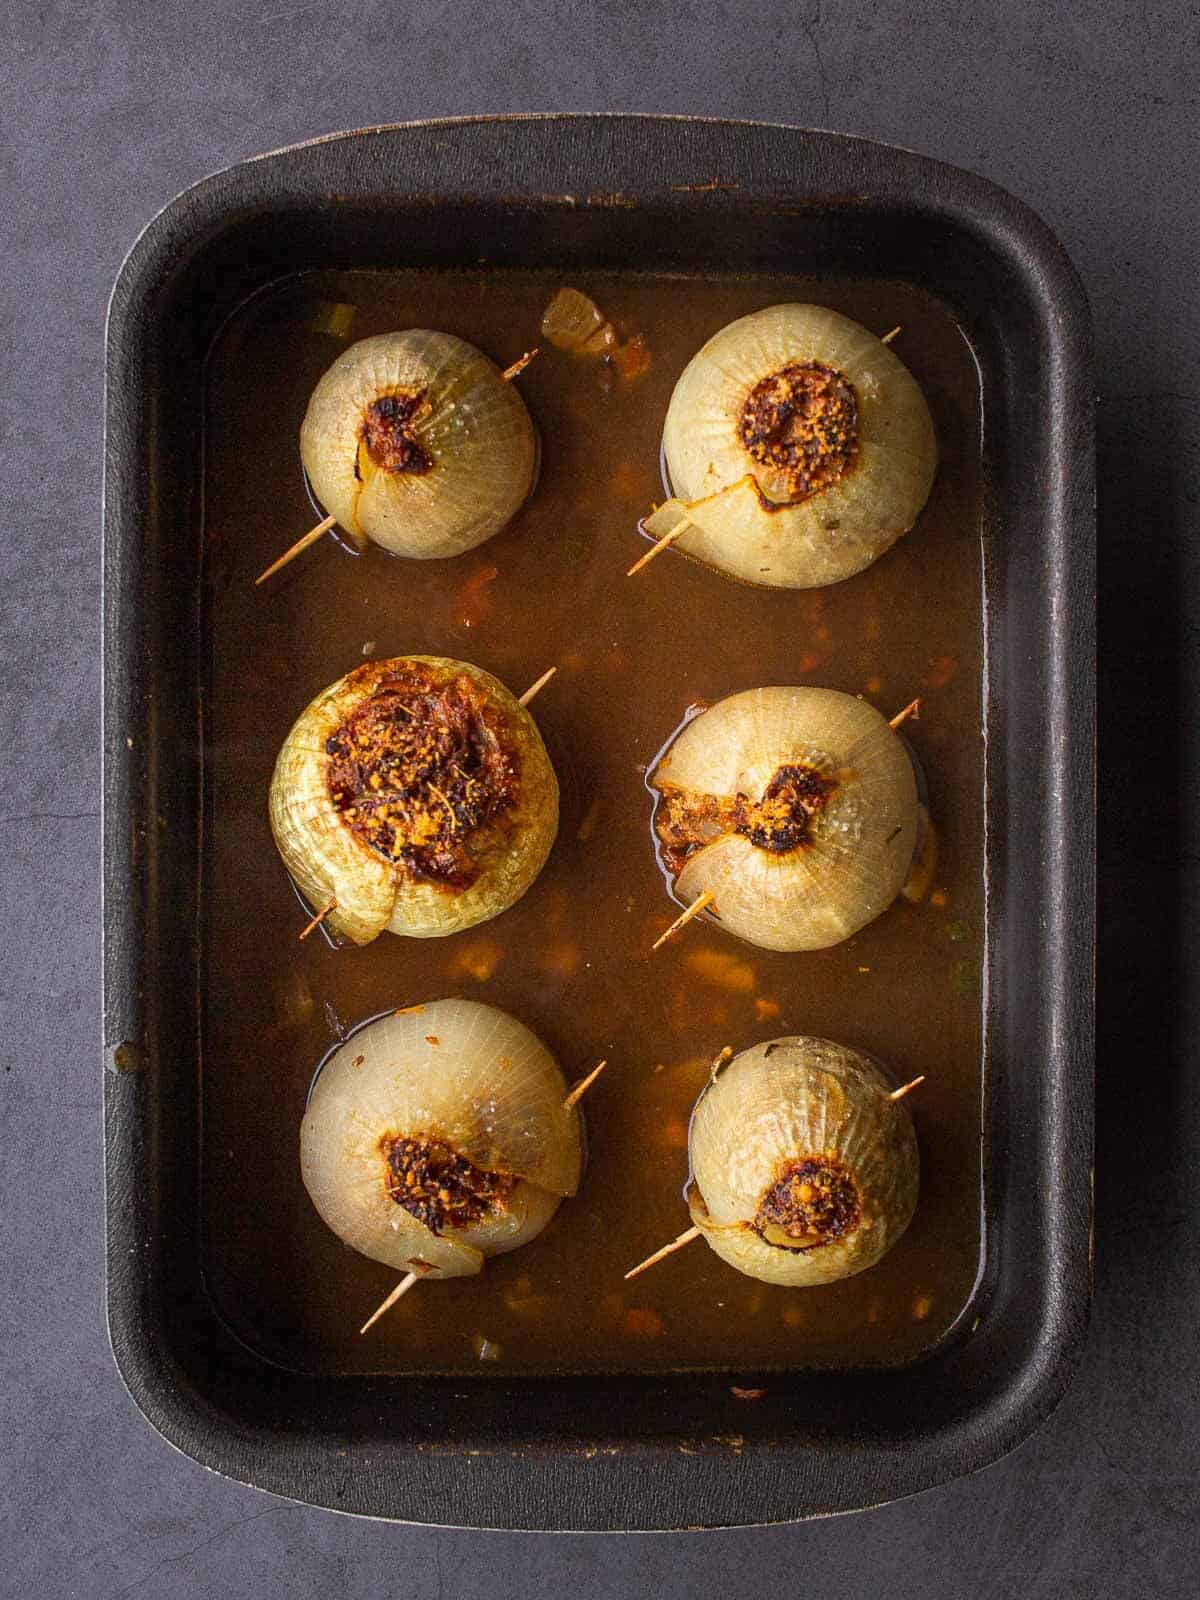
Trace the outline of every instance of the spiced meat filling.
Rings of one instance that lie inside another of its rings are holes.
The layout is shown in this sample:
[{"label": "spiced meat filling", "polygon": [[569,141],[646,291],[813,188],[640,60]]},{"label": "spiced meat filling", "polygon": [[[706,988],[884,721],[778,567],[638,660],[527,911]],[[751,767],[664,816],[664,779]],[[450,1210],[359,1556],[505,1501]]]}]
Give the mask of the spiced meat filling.
[{"label": "spiced meat filling", "polygon": [[692,854],[732,830],[732,808],[729,800],[713,795],[664,786],[654,816],[654,827],[661,846],[660,854],[664,867],[673,877],[677,877]]},{"label": "spiced meat filling", "polygon": [[448,1228],[461,1228],[476,1222],[492,1212],[504,1210],[519,1180],[513,1175],[479,1168],[439,1139],[422,1135],[387,1136],[380,1142],[387,1168],[387,1189],[395,1203],[438,1236]]},{"label": "spiced meat filling", "polygon": [[433,460],[411,431],[412,424],[424,405],[424,390],[411,394],[395,394],[383,396],[367,405],[359,432],[360,437],[372,462],[381,470],[394,474],[422,475],[432,470]]},{"label": "spiced meat filling", "polygon": [[813,823],[836,787],[835,781],[813,768],[798,763],[779,767],[757,802],[740,793],[732,799],[664,786],[654,818],[663,864],[676,877],[691,854],[725,834],[738,833],[757,847],[774,854],[784,854],[808,844]]},{"label": "spiced meat filling", "polygon": [[738,424],[738,438],[753,460],[782,476],[787,486],[787,504],[795,504],[831,486],[853,469],[858,455],[858,424],[856,395],[843,374],[820,362],[790,362],[754,385],[745,399]]},{"label": "spiced meat filling", "polygon": [[786,1163],[773,1185],[763,1195],[751,1227],[769,1244],[795,1250],[809,1250],[838,1240],[854,1230],[860,1221],[861,1209],[858,1188],[851,1173],[832,1157],[818,1155]]},{"label": "spiced meat filling", "polygon": [[813,768],[801,765],[786,765],[779,768],[764,791],[761,800],[754,802],[739,794],[734,804],[734,831],[747,838],[757,847],[775,854],[788,853],[807,842],[813,820],[826,803],[836,784]]},{"label": "spiced meat filling", "polygon": [[471,847],[478,829],[501,820],[516,805],[521,767],[506,721],[476,684],[464,675],[439,686],[430,674],[412,673],[388,678],[326,741],[328,789],[340,821],[368,848],[388,860],[404,865],[413,876],[459,891],[471,886],[482,868]]}]

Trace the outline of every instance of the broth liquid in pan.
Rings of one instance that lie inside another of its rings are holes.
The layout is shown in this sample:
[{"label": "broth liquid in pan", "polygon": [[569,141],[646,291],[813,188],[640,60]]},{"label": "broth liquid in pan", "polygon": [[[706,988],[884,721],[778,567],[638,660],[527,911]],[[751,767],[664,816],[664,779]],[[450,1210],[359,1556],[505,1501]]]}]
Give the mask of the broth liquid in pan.
[{"label": "broth liquid in pan", "polygon": [[[204,494],[209,674],[205,739],[207,810],[203,881],[203,1259],[218,1310],[248,1344],[284,1366],[322,1372],[504,1372],[891,1365],[914,1360],[964,1316],[981,1270],[983,791],[981,616],[983,511],[978,368],[946,306],[909,284],[884,280],[685,279],[486,271],[305,273],[252,300],[226,326],[210,356],[205,423]],[[559,670],[532,705],[563,789],[559,840],[539,881],[515,908],[493,922],[443,940],[380,938],[361,950],[296,938],[305,920],[270,839],[266,799],[276,753],[294,719],[317,691],[364,660],[414,652],[459,656],[491,670],[518,695],[550,665]],[[940,471],[917,527],[863,574],[823,591],[754,590],[667,551],[632,580],[624,571],[646,548],[635,523],[664,494],[659,474],[660,427],[675,379],[704,340],[731,319],[785,299],[827,303],[881,333],[901,324],[896,350],[925,390],[939,436]],[[610,1066],[585,1098],[591,1158],[581,1190],[531,1246],[487,1263],[480,1277],[420,1285],[362,1339],[356,1331],[398,1275],[348,1249],[320,1221],[299,1179],[298,1129],[314,1067],[341,1031],[383,1010],[450,995],[472,996],[512,1011],[545,1039],[571,1081],[607,1056]],[[649,946],[679,909],[669,898],[653,850],[645,770],[692,703],[768,684],[815,684],[863,694],[890,715],[921,695],[921,719],[904,730],[924,769],[941,848],[932,894],[917,906],[900,901],[850,941],[827,951],[786,955],[757,950],[698,920],[656,953]],[[456,332],[506,366],[539,341],[542,310],[563,280],[591,295],[619,328],[646,334],[650,371],[628,384],[595,362],[546,348],[518,380],[542,439],[541,480],[517,521],[490,542],[450,562],[397,560],[375,546],[358,558],[325,538],[260,590],[253,578],[314,521],[302,480],[296,434],[320,374],[356,338],[414,325]],[[881,1056],[902,1080],[927,1074],[912,1100],[923,1168],[918,1211],[905,1237],[876,1268],[833,1286],[789,1291],[741,1277],[698,1241],[629,1284],[623,1272],[686,1228],[687,1116],[717,1051],[789,1033],[823,1034]]]}]

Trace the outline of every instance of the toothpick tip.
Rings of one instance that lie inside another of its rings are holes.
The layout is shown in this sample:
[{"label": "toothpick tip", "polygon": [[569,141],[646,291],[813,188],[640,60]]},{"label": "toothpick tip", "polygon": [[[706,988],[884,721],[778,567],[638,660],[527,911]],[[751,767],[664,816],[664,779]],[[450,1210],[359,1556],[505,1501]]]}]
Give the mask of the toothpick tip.
[{"label": "toothpick tip", "polygon": [[654,543],[626,572],[627,578],[635,575],[664,550],[668,548],[693,525],[690,518],[684,516],[665,534]]},{"label": "toothpick tip", "polygon": [[671,1254],[685,1246],[700,1236],[702,1230],[697,1226],[693,1226],[672,1241],[655,1252],[624,1275],[625,1281],[629,1281]]},{"label": "toothpick tip", "polygon": [[911,1091],[925,1081],[925,1075],[921,1075],[888,1094],[887,1099],[894,1103],[902,1099]]},{"label": "toothpick tip", "polygon": [[301,941],[307,938],[316,927],[321,924],[324,920],[337,906],[337,899],[334,895],[323,908],[313,916],[297,937]]},{"label": "toothpick tip", "polygon": [[607,1059],[600,1061],[596,1067],[573,1087],[564,1100],[564,1110],[570,1110],[577,1104],[587,1090],[595,1081],[607,1065]]},{"label": "toothpick tip", "polygon": [[540,347],[535,347],[525,353],[501,373],[502,381],[510,382],[520,375],[537,356],[540,352]]},{"label": "toothpick tip", "polygon": [[557,672],[557,665],[547,669],[518,699],[518,704],[524,707],[532,700]]},{"label": "toothpick tip", "polygon": [[255,586],[260,585],[333,527],[336,520],[335,516],[329,515],[299,539],[262,573],[255,580]]},{"label": "toothpick tip", "polygon": [[889,720],[889,726],[893,729],[897,728],[908,719],[920,720],[921,697],[915,698],[898,713]]},{"label": "toothpick tip", "polygon": [[731,1046],[725,1045],[714,1059],[710,1071],[710,1081],[715,1081],[722,1068],[732,1057],[734,1052]]},{"label": "toothpick tip", "polygon": [[433,1265],[418,1260],[410,1271],[400,1281],[373,1313],[359,1330],[360,1336],[365,1333],[422,1278],[437,1270]]},{"label": "toothpick tip", "polygon": [[715,896],[711,890],[705,890],[698,897],[660,936],[651,947],[652,951],[657,950],[692,919],[714,904]]}]

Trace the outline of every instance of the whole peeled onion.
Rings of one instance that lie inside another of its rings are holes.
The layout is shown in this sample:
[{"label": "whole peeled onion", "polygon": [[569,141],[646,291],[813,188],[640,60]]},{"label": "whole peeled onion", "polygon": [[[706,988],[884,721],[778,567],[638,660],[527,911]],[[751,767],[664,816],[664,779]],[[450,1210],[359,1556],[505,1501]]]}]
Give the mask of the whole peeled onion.
[{"label": "whole peeled onion", "polygon": [[686,367],[671,395],[662,442],[672,497],[644,522],[645,531],[658,540],[670,534],[677,549],[742,581],[765,586],[803,588],[837,583],[870,565],[912,526],[928,498],[938,457],[932,421],[921,389],[898,357],[875,335],[838,312],[810,305],[784,303],[739,319],[712,336]]},{"label": "whole peeled onion", "polygon": [[325,1223],[355,1250],[404,1272],[419,1270],[446,1277],[477,1274],[487,1257],[519,1248],[543,1231],[563,1197],[576,1193],[583,1165],[582,1124],[557,1063],[535,1035],[518,1020],[494,1006],[449,998],[383,1016],[354,1031],[325,1062],[316,1078],[300,1130],[301,1173],[309,1195]]},{"label": "whole peeled onion", "polygon": [[659,797],[654,824],[664,862],[675,877],[675,895],[689,905],[707,891],[718,925],[760,947],[783,951],[819,950],[848,938],[886,909],[902,888],[913,860],[919,816],[916,780],[909,754],[885,718],[867,702],[834,690],[806,687],[767,687],[730,695],[687,723],[649,777]]},{"label": "whole peeled onion", "polygon": [[534,882],[547,858],[558,830],[558,782],[535,723],[503,684],[477,666],[447,658],[415,655],[365,663],[327,688],[300,714],[278,755],[269,793],[270,822],[277,848],[296,885],[312,907],[333,904],[325,919],[330,929],[360,945],[385,931],[416,937],[445,936],[490,919],[514,904]]},{"label": "whole peeled onion", "polygon": [[363,339],[346,350],[323,375],[312,394],[300,432],[301,457],[315,497],[361,547],[368,539],[399,555],[420,559],[456,556],[480,544],[508,524],[531,491],[536,468],[537,446],[534,426],[519,393],[486,356],[464,340],[443,332],[413,329]]},{"label": "whole peeled onion", "polygon": [[807,1286],[849,1277],[874,1265],[895,1243],[911,1221],[918,1197],[919,1164],[915,1132],[906,1100],[891,1100],[892,1085],[870,1056],[829,1040],[795,1036],[754,1045],[717,1072],[696,1103],[689,1136],[691,1171],[688,1199],[692,1219],[711,1249],[746,1275],[785,1286]]}]

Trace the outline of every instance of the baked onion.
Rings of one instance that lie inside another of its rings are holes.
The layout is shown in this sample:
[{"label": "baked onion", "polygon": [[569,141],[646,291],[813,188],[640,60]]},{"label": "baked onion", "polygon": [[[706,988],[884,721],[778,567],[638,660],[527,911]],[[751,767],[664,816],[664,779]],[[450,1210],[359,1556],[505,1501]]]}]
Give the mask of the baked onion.
[{"label": "baked onion", "polygon": [[687,1197],[692,1220],[711,1249],[746,1275],[780,1285],[807,1286],[849,1277],[877,1263],[906,1229],[915,1209],[920,1171],[915,1133],[906,1100],[889,1098],[894,1087],[871,1057],[829,1040],[795,1036],[755,1045],[718,1070],[695,1104],[689,1136],[690,1178]]},{"label": "baked onion", "polygon": [[486,356],[462,339],[442,332],[412,329],[364,339],[348,348],[323,375],[312,394],[300,431],[301,457],[315,497],[362,548],[368,539],[399,555],[423,559],[455,556],[480,544],[509,522],[531,491],[538,452],[533,424],[519,393]]},{"label": "baked onion", "polygon": [[270,789],[270,821],[277,848],[302,895],[314,908],[334,902],[324,919],[332,931],[363,945],[385,930],[414,937],[445,936],[492,918],[514,904],[534,882],[555,842],[559,785],[532,717],[496,678],[474,665],[441,657],[416,655],[365,663],[318,695],[295,722],[278,756]]},{"label": "baked onion", "polygon": [[832,689],[772,686],[728,696],[686,724],[648,778],[660,797],[653,818],[663,864],[675,879],[675,894],[687,906],[707,893],[720,926],[763,948],[785,951],[822,949],[849,937],[881,913],[901,890],[912,863],[918,824],[917,788],[910,756],[884,717],[867,702]]},{"label": "baked onion", "polygon": [[674,388],[664,425],[663,444],[672,497],[643,523],[657,541],[671,535],[678,549],[736,578],[759,585],[802,589],[835,583],[865,569],[913,525],[928,496],[936,468],[936,441],[928,407],[916,381],[891,349],[858,323],[823,307],[785,303],[736,320],[715,334],[690,361]]},{"label": "baked onion", "polygon": [[326,1061],[315,1079],[300,1131],[301,1175],[321,1219],[349,1246],[402,1272],[416,1271],[446,1277],[478,1274],[486,1258],[525,1245],[545,1228],[563,1197],[576,1193],[584,1161],[580,1113],[566,1104],[567,1086],[553,1057],[529,1029],[504,1011],[476,1002],[448,998],[378,1018],[353,1032]]}]

